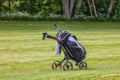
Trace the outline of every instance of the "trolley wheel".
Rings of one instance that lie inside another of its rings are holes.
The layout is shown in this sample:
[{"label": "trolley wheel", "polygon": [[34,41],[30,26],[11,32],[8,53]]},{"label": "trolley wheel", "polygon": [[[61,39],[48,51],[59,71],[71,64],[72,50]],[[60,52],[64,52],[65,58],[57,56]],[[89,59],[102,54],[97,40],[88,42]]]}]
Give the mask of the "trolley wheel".
[{"label": "trolley wheel", "polygon": [[87,68],[87,63],[85,62],[80,62],[78,65],[80,69]]},{"label": "trolley wheel", "polygon": [[63,69],[64,71],[69,70],[73,70],[73,64],[70,62],[66,62],[65,64],[64,62]]},{"label": "trolley wheel", "polygon": [[54,61],[52,64],[52,69],[54,70],[58,68],[61,68],[61,62],[57,60],[58,61]]}]

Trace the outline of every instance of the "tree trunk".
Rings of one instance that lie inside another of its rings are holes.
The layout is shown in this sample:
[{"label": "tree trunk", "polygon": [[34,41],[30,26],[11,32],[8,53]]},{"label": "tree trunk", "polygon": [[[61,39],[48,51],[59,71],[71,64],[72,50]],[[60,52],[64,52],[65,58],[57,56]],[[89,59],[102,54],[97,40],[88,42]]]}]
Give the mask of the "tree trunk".
[{"label": "tree trunk", "polygon": [[77,3],[75,5],[75,0],[62,0],[63,14],[63,16],[67,18],[71,18],[75,16],[75,14],[76,16],[81,6],[83,0],[77,0]]},{"label": "tree trunk", "polygon": [[63,13],[63,16],[67,18],[70,18],[70,14],[69,7],[69,0],[62,0]]},{"label": "tree trunk", "polygon": [[76,16],[78,13],[81,6],[83,0],[78,0],[74,10],[73,11],[73,16],[72,17]]},{"label": "tree trunk", "polygon": [[89,8],[91,17],[92,16],[93,16],[92,8],[90,2],[90,0],[87,0],[87,1]]},{"label": "tree trunk", "polygon": [[74,0],[70,0],[69,5],[70,15],[72,18],[74,6]]},{"label": "tree trunk", "polygon": [[95,5],[94,0],[92,0],[93,7],[94,11],[95,17],[98,17],[96,10],[96,6]]},{"label": "tree trunk", "polygon": [[110,14],[112,11],[114,5],[116,1],[117,0],[111,0],[108,10],[108,14]]}]

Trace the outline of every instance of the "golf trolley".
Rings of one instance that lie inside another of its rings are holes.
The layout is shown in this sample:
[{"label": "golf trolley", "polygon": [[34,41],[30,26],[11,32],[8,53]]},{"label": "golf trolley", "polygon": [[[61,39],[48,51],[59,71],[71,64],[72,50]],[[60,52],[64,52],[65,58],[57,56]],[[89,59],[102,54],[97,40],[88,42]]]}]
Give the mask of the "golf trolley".
[{"label": "golf trolley", "polygon": [[[87,63],[83,61],[86,57],[86,51],[84,47],[78,42],[76,36],[73,35],[67,31],[64,31],[59,28],[56,24],[54,24],[54,28],[58,31],[57,32],[56,36],[52,36],[47,33],[46,32],[42,33],[43,39],[44,41],[46,37],[47,38],[53,39],[57,41],[61,47],[62,51],[63,50],[65,56],[62,61],[57,60],[52,63],[52,67],[53,71],[54,69],[63,68],[63,70],[73,70],[73,64],[68,60],[72,60],[76,62],[76,67],[77,65],[80,69],[85,68],[87,68]],[[62,66],[62,64],[66,59],[66,61]]]}]

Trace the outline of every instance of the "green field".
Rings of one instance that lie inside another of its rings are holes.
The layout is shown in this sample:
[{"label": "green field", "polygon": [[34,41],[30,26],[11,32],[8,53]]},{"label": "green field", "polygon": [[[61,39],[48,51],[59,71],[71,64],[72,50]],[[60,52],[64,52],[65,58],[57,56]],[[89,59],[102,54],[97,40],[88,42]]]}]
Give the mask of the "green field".
[{"label": "green field", "polygon": [[120,80],[120,23],[114,22],[56,22],[62,29],[70,31],[71,33],[76,35],[78,39],[79,42],[86,48],[87,52],[87,56],[85,60],[86,61],[88,65],[88,69],[80,69],[76,66],[74,61],[70,61],[74,64],[74,68],[72,71],[63,71],[63,69],[53,70],[51,69],[51,65],[54,60],[61,60],[64,56],[63,52],[60,56],[54,54],[55,45],[55,41],[53,40],[47,39],[43,41],[41,33],[45,31],[49,33],[50,34],[55,35],[56,31],[53,29],[53,25],[52,22],[30,22],[4,21],[0,21],[0,80]]}]

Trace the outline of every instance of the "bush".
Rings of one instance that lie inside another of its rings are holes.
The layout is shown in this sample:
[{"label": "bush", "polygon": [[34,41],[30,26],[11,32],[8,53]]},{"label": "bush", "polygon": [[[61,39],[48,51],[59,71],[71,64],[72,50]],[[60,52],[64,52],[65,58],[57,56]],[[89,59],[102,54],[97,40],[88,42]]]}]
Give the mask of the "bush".
[{"label": "bush", "polygon": [[21,13],[23,12],[16,12],[12,13],[6,12],[8,13],[1,13],[0,16],[0,20],[9,20],[24,21],[120,21],[120,18],[116,16],[111,16],[110,18],[110,15],[104,14],[98,14],[100,15],[96,18],[97,17],[93,17],[86,15],[78,15],[73,18],[65,18],[61,15],[52,14],[52,13],[48,15],[42,15],[38,14],[34,15],[28,14],[27,12]]}]

